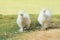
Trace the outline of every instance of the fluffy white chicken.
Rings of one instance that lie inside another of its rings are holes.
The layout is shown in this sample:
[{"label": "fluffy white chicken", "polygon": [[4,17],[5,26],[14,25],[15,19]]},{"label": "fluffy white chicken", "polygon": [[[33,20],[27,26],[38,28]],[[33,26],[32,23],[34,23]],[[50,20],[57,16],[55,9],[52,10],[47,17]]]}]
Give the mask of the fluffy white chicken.
[{"label": "fluffy white chicken", "polygon": [[42,27],[41,30],[46,30],[47,27],[49,27],[50,19],[51,19],[51,15],[50,11],[46,9],[42,9],[39,14],[38,19],[39,25],[40,23]]},{"label": "fluffy white chicken", "polygon": [[21,32],[23,32],[25,26],[26,30],[27,29],[31,28],[30,27],[31,22],[29,14],[21,10],[20,10],[18,14],[17,21],[17,23],[20,29],[18,30]]}]

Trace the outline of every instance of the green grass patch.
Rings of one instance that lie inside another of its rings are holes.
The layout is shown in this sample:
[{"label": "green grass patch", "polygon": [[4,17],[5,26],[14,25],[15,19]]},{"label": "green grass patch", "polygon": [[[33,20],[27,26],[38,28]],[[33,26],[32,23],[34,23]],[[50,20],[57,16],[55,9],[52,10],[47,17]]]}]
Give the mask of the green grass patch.
[{"label": "green grass patch", "polygon": [[[14,37],[15,33],[16,35],[21,35],[23,34],[18,32],[19,28],[16,23],[17,15],[1,15],[0,13],[0,34],[1,32],[0,36],[0,40],[3,40],[4,38],[4,40],[8,38]],[[31,25],[30,29],[31,27],[30,31],[39,30],[40,30],[41,25],[39,24],[37,20],[38,14],[30,14],[31,19],[32,21]],[[52,15],[51,24],[56,24],[54,25],[52,26],[60,26],[60,15]],[[26,33],[28,33],[27,31]],[[16,34],[16,33],[17,33],[18,34]],[[13,35],[13,36],[12,37],[12,35]]]}]

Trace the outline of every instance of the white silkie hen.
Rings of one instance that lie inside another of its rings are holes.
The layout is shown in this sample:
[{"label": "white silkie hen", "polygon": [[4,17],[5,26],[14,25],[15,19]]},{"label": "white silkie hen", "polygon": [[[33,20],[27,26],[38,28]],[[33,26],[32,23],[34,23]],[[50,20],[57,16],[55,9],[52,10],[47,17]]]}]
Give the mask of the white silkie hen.
[{"label": "white silkie hen", "polygon": [[24,31],[24,27],[27,29],[31,28],[30,27],[31,22],[29,14],[21,10],[20,10],[18,14],[17,21],[17,23],[20,29],[19,31],[22,32]]},{"label": "white silkie hen", "polygon": [[39,25],[40,23],[42,27],[41,30],[46,30],[47,27],[49,27],[50,19],[51,19],[51,15],[50,11],[46,9],[42,9],[39,14],[38,19]]}]

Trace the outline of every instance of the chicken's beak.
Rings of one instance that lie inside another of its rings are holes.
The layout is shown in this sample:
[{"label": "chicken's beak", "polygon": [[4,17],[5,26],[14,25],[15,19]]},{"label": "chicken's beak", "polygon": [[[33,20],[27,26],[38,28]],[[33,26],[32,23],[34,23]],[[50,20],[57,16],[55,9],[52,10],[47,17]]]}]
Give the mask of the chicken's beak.
[{"label": "chicken's beak", "polygon": [[20,15],[23,16],[23,14]]}]

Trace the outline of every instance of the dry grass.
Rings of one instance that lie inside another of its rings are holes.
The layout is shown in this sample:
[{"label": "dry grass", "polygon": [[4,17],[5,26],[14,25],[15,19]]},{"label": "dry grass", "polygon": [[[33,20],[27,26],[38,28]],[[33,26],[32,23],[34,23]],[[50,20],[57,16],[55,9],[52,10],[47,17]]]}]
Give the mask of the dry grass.
[{"label": "dry grass", "polygon": [[60,40],[60,29],[52,29],[51,31],[51,29],[47,31],[37,31],[28,33],[24,33],[23,36],[17,35],[14,37],[10,39],[7,40]]},{"label": "dry grass", "polygon": [[[60,31],[58,30],[51,30],[47,31],[40,31],[34,32],[30,34],[26,34],[25,36],[25,40],[60,40]],[[27,37],[28,35],[28,39]],[[27,36],[26,37],[26,35],[27,35]]]}]

